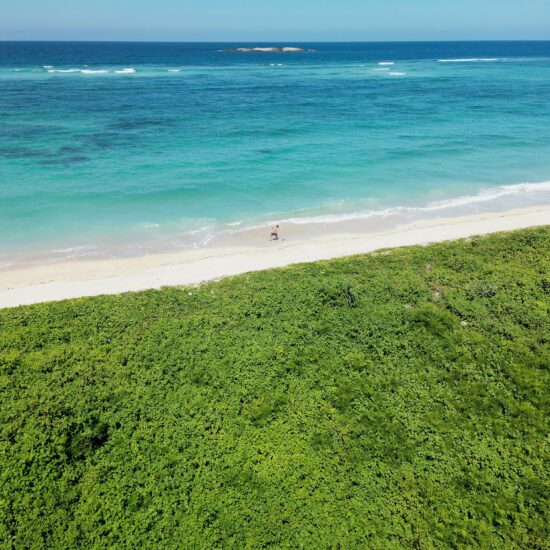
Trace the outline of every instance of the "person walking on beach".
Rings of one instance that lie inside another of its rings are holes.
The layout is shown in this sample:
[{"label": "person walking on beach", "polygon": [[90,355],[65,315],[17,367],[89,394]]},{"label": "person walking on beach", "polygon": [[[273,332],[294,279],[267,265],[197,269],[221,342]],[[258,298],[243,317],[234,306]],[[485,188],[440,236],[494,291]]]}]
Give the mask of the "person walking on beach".
[{"label": "person walking on beach", "polygon": [[271,240],[279,240],[279,225],[274,225],[271,229],[270,241]]}]

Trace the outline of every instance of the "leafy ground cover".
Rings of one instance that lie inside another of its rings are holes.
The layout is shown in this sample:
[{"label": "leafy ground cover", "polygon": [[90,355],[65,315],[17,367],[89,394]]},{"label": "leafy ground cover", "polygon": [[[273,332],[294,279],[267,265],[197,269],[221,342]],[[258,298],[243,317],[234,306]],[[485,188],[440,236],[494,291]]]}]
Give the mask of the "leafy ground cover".
[{"label": "leafy ground cover", "polygon": [[413,247],[244,275],[194,288],[173,288],[117,296],[86,298],[0,311],[0,540],[4,548],[130,548],[301,547],[434,548],[474,546],[488,548],[548,548],[548,401],[550,353],[550,231],[548,227],[424,247]]}]

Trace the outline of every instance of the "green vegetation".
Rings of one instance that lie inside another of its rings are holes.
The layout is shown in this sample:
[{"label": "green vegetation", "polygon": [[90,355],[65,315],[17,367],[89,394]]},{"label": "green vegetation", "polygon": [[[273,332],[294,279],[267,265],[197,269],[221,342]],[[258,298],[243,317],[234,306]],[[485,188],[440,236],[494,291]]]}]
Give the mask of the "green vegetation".
[{"label": "green vegetation", "polygon": [[548,401],[550,353],[550,227],[426,247],[414,247],[239,276],[195,288],[175,288],[116,296],[80,299],[0,311],[0,539],[4,548],[213,548],[217,547],[420,548],[548,548]]}]

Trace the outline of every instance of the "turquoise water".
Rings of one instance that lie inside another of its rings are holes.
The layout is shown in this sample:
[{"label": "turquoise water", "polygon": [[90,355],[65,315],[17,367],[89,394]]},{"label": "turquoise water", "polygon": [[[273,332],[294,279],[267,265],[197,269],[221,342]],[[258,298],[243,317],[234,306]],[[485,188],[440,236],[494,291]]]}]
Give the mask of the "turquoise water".
[{"label": "turquoise water", "polygon": [[473,211],[505,199],[514,207],[550,200],[550,43],[307,44],[317,52],[300,54],[244,54],[224,52],[227,44],[0,43],[0,267],[45,257],[56,258],[140,254],[162,249],[205,245],[215,234],[269,222],[298,218],[331,220],[398,210],[428,212],[454,206]]}]

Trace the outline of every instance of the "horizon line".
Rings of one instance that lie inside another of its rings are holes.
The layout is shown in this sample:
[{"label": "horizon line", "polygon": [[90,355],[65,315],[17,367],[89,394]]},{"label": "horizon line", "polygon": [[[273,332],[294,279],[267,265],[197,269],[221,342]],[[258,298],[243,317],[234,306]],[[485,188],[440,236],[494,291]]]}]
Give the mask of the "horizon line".
[{"label": "horizon line", "polygon": [[268,42],[278,44],[286,43],[305,44],[364,44],[387,43],[461,43],[484,42],[550,42],[550,38],[544,39],[461,39],[439,40],[430,39],[426,40],[419,39],[403,40],[309,40],[267,40],[263,41],[255,40],[247,40],[237,41],[233,39],[231,40],[149,40],[103,39],[99,40],[43,39],[16,39],[8,40],[0,39],[0,43],[17,43],[19,42],[32,43],[135,43],[178,44],[242,44],[240,43],[257,44]]}]

